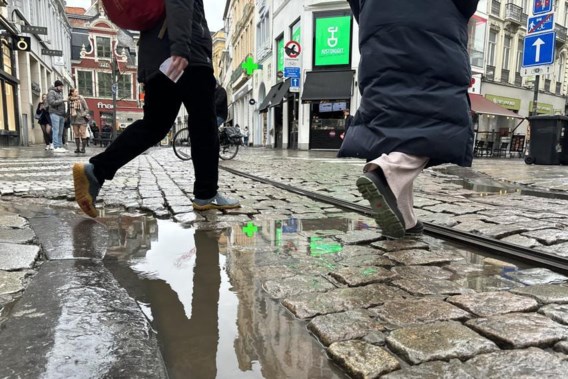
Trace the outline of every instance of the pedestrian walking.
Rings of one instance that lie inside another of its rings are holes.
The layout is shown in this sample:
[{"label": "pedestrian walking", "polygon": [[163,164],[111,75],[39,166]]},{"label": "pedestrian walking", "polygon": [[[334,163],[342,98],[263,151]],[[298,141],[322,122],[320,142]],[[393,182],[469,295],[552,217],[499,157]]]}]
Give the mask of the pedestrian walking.
[{"label": "pedestrian walking", "polygon": [[88,105],[83,97],[79,95],[78,90],[74,88],[70,90],[68,99],[69,103],[69,115],[70,123],[73,129],[73,133],[76,145],[75,154],[86,153],[86,147],[88,135],[87,128],[89,113]]},{"label": "pedestrian walking", "polygon": [[40,126],[42,130],[45,146],[45,150],[53,150],[52,137],[52,130],[47,101],[47,94],[43,94],[41,100],[38,104],[35,117],[37,119]]},{"label": "pedestrian walking", "polygon": [[[224,196],[218,192],[219,139],[215,109],[215,90],[216,84],[212,64],[212,40],[205,17],[203,0],[165,0],[165,22],[158,22],[153,28],[141,32],[139,44],[138,67],[138,78],[145,86],[144,117],[126,128],[105,151],[91,158],[88,164],[76,163],[73,167],[73,174],[76,200],[83,211],[91,217],[97,217],[98,212],[95,206],[96,198],[105,180],[111,180],[120,168],[152,146],[156,145],[166,136],[175,120],[182,102],[188,111],[193,165],[195,173],[193,208],[197,210],[237,208],[241,206],[238,201]],[[164,24],[167,28],[164,34]]]},{"label": "pedestrian walking", "polygon": [[215,90],[215,108],[217,120],[217,126],[220,127],[227,120],[228,114],[228,103],[226,90],[217,82]]},{"label": "pedestrian walking", "polygon": [[245,126],[243,133],[244,146],[248,146],[249,144],[249,136],[250,134],[248,126]]},{"label": "pedestrian walking", "polygon": [[423,233],[423,225],[415,216],[413,208],[413,182],[425,167],[448,163],[470,167],[473,156],[473,134],[468,93],[471,73],[467,51],[468,21],[476,9],[478,0],[410,0],[406,1],[366,0],[362,8],[360,0],[348,0],[359,25],[359,37],[362,60],[359,69],[359,87],[362,95],[360,107],[345,137],[338,156],[365,157],[368,162],[356,184],[363,197],[369,200],[377,222],[385,236],[396,238]]},{"label": "pedestrian walking", "polygon": [[66,111],[65,106],[66,101],[63,96],[63,84],[60,80],[56,80],[53,87],[48,90],[47,101],[49,109],[49,116],[51,121],[53,142],[54,152],[63,153],[67,151],[63,146],[63,137],[65,126]]}]

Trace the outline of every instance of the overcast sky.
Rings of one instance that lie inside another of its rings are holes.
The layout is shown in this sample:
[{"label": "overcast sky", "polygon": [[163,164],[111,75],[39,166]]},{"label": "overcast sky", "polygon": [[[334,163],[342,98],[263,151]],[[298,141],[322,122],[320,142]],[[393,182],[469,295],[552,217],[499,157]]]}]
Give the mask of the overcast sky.
[{"label": "overcast sky", "polygon": [[[222,20],[225,3],[226,0],[203,0],[204,3],[208,24],[211,31],[217,31],[223,27],[223,22]],[[67,0],[67,6],[75,6],[87,8],[91,4],[91,0]]]}]

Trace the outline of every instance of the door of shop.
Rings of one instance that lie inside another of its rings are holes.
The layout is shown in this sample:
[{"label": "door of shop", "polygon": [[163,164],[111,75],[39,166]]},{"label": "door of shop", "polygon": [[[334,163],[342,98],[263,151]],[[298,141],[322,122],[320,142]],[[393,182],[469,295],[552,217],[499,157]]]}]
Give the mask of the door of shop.
[{"label": "door of shop", "polygon": [[274,147],[277,148],[282,148],[283,146],[283,108],[282,104],[279,105],[275,107],[274,108],[275,115],[274,136]]},{"label": "door of shop", "polygon": [[291,94],[288,98],[288,149],[296,150],[298,147],[298,124],[297,115],[299,107],[299,102],[298,98],[296,94]]}]

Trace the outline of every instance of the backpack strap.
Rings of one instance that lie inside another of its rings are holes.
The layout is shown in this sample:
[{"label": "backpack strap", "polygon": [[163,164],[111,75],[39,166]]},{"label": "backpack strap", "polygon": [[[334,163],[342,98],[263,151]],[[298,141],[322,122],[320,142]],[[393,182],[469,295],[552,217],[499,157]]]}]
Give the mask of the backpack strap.
[{"label": "backpack strap", "polygon": [[158,37],[159,39],[163,39],[167,30],[167,22],[168,21],[164,20],[163,24],[159,32]]}]

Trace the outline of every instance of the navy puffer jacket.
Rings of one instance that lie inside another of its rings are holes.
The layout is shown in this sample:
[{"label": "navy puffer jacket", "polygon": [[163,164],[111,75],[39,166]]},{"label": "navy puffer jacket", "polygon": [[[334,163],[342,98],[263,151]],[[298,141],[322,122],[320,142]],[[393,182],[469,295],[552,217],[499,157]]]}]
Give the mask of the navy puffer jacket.
[{"label": "navy puffer jacket", "polygon": [[[467,51],[467,22],[475,11],[478,0],[352,0],[350,3],[360,28],[359,40],[361,56],[359,71],[359,88],[362,95],[361,104],[338,156],[351,156],[373,159],[392,152],[401,152],[416,156],[430,157],[430,164],[453,163],[464,166],[470,166],[472,161],[473,134],[467,90],[469,86],[471,76],[469,58]],[[364,148],[356,148],[362,144]]]}]

